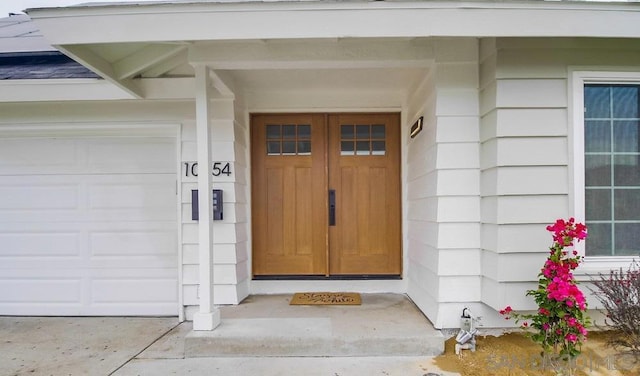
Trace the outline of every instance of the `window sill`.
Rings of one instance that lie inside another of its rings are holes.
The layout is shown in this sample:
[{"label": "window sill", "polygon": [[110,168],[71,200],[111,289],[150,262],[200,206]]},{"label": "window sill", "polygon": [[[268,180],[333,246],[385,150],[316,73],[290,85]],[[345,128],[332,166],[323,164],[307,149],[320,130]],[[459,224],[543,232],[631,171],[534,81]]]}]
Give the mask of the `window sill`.
[{"label": "window sill", "polygon": [[618,270],[621,268],[624,270],[628,269],[634,259],[640,260],[640,255],[636,256],[602,256],[598,257],[594,256],[588,256],[584,258],[584,262],[576,272],[579,275],[596,275],[599,273],[609,273],[610,270]]}]

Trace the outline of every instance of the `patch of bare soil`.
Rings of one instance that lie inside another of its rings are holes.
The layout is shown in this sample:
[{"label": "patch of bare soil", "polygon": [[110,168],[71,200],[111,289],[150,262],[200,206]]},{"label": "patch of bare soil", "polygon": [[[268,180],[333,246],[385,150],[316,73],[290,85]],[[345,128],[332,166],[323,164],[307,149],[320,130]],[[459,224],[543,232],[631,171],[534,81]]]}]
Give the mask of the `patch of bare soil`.
[{"label": "patch of bare soil", "polygon": [[[521,333],[509,333],[497,337],[493,336],[477,337],[477,351],[463,350],[460,355],[455,355],[455,337],[446,341],[444,354],[434,359],[436,365],[444,371],[457,372],[464,376],[538,376],[569,375],[566,362],[553,365],[548,361],[543,361],[540,346]],[[614,350],[606,345],[607,340],[617,334],[613,332],[590,332],[588,341],[583,345],[582,354],[575,360],[573,375],[580,376],[635,376],[640,375],[640,360],[628,353]]]}]

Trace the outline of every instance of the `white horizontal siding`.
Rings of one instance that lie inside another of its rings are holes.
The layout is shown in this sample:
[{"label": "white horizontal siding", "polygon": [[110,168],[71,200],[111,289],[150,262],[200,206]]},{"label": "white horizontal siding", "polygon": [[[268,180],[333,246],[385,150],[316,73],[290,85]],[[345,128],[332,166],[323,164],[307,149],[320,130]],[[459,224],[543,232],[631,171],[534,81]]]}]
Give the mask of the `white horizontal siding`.
[{"label": "white horizontal siding", "polygon": [[479,146],[477,142],[473,143],[469,142],[463,142],[459,143],[444,143],[438,144],[437,153],[437,169],[459,169],[478,168],[480,164],[479,157]]},{"label": "white horizontal siding", "polygon": [[509,253],[546,252],[551,244],[551,238],[548,232],[544,230],[546,224],[499,224],[483,223],[482,228],[482,249],[489,250],[500,253]]},{"label": "white horizontal siding", "polygon": [[428,269],[432,273],[437,274],[439,269],[439,258],[440,252],[433,246],[425,244],[416,239],[409,238],[407,245],[409,249],[408,255],[412,265],[419,265],[420,267]]},{"label": "white horizontal siding", "polygon": [[480,222],[480,199],[476,196],[452,196],[450,197],[439,197],[437,207],[437,221],[441,223],[470,222]]},{"label": "white horizontal siding", "polygon": [[569,178],[567,166],[517,166],[511,167],[491,168],[483,171],[481,185],[481,190],[484,195],[491,196],[514,195],[567,194],[569,190],[568,181]]},{"label": "white horizontal siding", "polygon": [[436,137],[436,142],[440,143],[453,142],[457,143],[464,142],[469,142],[474,143],[478,141],[479,137],[479,121],[478,116],[445,116],[438,118],[438,131]]},{"label": "white horizontal siding", "polygon": [[480,223],[471,222],[469,223],[441,223],[438,228],[438,248],[458,248],[462,249],[473,248],[480,248]]},{"label": "white horizontal siding", "polygon": [[439,290],[438,294],[439,298],[438,302],[471,302],[480,301],[481,297],[481,276],[459,276],[440,276]]},{"label": "white horizontal siding", "polygon": [[566,108],[568,101],[566,79],[502,79],[497,81],[496,107],[501,108]]},{"label": "white horizontal siding", "polygon": [[481,163],[482,169],[486,169],[501,166],[566,166],[568,162],[568,150],[567,139],[564,137],[534,137],[530,138],[499,138],[486,141],[482,145],[482,158]]},{"label": "white horizontal siding", "polygon": [[494,138],[513,137],[542,137],[567,136],[567,113],[566,109],[549,108],[537,109],[530,109],[524,108],[515,109],[511,108],[507,109],[495,109],[486,114],[481,121],[481,141],[486,141]]},{"label": "white horizontal siding", "polygon": [[464,89],[460,88],[450,89],[438,89],[437,92],[438,97],[436,107],[436,116],[476,116],[479,114],[478,91],[476,88],[470,88]]},{"label": "white horizontal siding", "polygon": [[493,316],[498,317],[498,311],[509,305],[515,310],[535,310],[537,307],[532,298],[525,295],[528,290],[537,289],[537,282],[499,282],[488,277],[484,276],[481,283],[482,295],[482,302],[486,304],[494,309]]},{"label": "white horizontal siding", "polygon": [[[568,214],[568,199],[566,195],[528,195],[524,196],[487,196],[482,198],[481,205],[484,223],[506,224],[531,223],[546,224],[554,222],[558,218],[566,218]],[[544,231],[544,226],[541,226],[541,231]]]},{"label": "white horizontal siding", "polygon": [[537,280],[538,276],[546,258],[547,253],[503,253],[499,254],[490,251],[486,251],[482,253],[481,263],[484,277],[485,276],[499,282],[529,282]]},{"label": "white horizontal siding", "polygon": [[478,197],[480,192],[480,187],[479,183],[480,179],[480,171],[476,168],[464,168],[466,169],[444,170],[437,170],[437,194],[441,196],[471,196]]},{"label": "white horizontal siding", "polygon": [[481,251],[476,248],[472,249],[441,249],[438,253],[438,271],[441,276],[479,276],[481,273]]}]

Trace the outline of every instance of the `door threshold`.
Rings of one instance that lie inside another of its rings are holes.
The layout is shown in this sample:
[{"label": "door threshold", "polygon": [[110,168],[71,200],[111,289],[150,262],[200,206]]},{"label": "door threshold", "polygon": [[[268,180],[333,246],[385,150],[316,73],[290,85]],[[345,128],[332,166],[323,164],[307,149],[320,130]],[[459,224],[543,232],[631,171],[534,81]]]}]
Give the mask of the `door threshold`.
[{"label": "door threshold", "polygon": [[259,281],[264,280],[333,280],[400,280],[402,279],[400,275],[335,275],[331,276],[313,275],[263,275],[259,276],[253,276],[253,280]]}]

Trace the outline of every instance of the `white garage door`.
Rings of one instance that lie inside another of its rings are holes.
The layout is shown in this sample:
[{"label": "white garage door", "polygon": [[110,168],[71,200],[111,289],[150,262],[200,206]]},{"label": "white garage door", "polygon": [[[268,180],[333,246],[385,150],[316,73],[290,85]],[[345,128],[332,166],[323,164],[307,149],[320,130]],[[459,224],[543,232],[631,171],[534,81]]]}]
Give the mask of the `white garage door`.
[{"label": "white garage door", "polygon": [[64,138],[30,138],[0,139],[0,314],[20,315],[177,315],[178,278],[175,139],[168,137],[128,137]]}]

